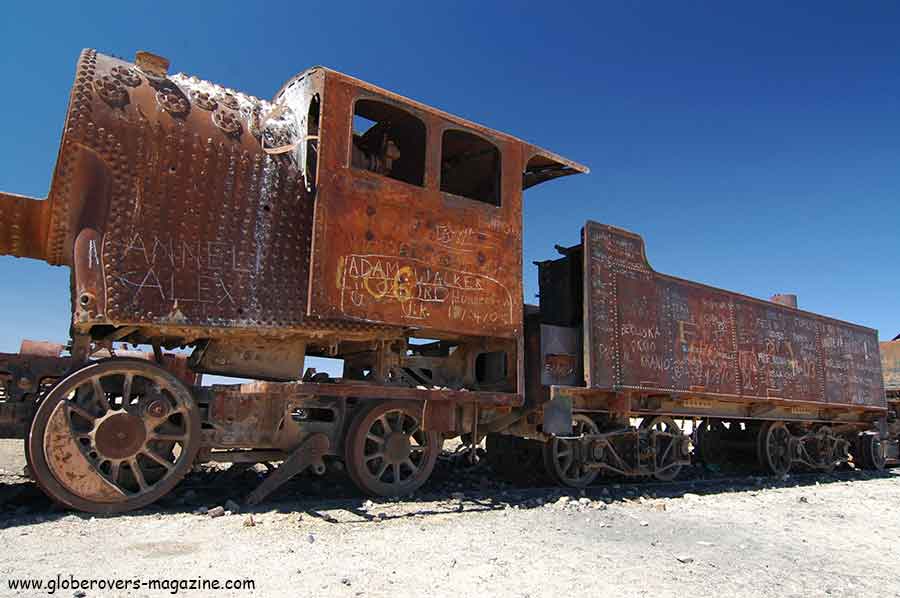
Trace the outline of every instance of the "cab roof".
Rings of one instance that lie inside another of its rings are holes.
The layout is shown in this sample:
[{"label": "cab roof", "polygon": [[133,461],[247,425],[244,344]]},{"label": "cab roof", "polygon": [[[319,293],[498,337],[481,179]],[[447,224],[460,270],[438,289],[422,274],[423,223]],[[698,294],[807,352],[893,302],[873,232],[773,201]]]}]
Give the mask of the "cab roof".
[{"label": "cab roof", "polygon": [[316,66],[305,70],[288,80],[275,96],[276,103],[283,92],[294,82],[316,72],[322,72],[326,77],[337,78],[357,88],[374,93],[399,104],[407,105],[422,112],[428,112],[448,121],[479,133],[485,136],[521,145],[528,160],[526,169],[523,175],[523,190],[547,180],[575,174],[589,173],[590,169],[586,166],[516,137],[468,120],[385,89],[357,78],[323,66]]}]

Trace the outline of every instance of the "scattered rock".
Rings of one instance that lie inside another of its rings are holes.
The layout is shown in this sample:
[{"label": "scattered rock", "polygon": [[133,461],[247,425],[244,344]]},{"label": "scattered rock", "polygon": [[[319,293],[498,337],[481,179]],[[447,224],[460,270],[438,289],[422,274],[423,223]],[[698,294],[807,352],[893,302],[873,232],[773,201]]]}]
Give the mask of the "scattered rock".
[{"label": "scattered rock", "polygon": [[315,536],[313,534],[309,534],[307,538],[307,541],[311,544],[313,544],[316,540]]},{"label": "scattered rock", "polygon": [[566,496],[562,496],[558,498],[554,504],[557,508],[565,508],[568,504],[570,500],[570,497]]},{"label": "scattered rock", "polygon": [[688,556],[684,555],[674,555],[675,559],[681,563],[686,564],[692,563],[694,561],[693,557]]},{"label": "scattered rock", "polygon": [[682,495],[682,498],[689,501],[697,501],[701,499],[702,498],[698,495],[693,493],[686,493]]},{"label": "scattered rock", "polygon": [[348,578],[345,577],[341,579],[341,583],[344,585],[349,586],[351,585],[351,580]]},{"label": "scattered rock", "polygon": [[586,506],[591,504],[592,502],[589,498],[583,497],[578,500],[578,503]]},{"label": "scattered rock", "polygon": [[646,520],[642,520],[639,522],[640,526],[644,527],[649,526],[649,522],[645,521]]},{"label": "scattered rock", "polygon": [[800,496],[799,498],[799,502],[802,503],[807,503],[808,505],[809,501],[808,498],[805,496]]},{"label": "scattered rock", "polygon": [[223,516],[226,514],[225,508],[221,506],[217,506],[207,511],[207,515],[212,518],[215,518]]},{"label": "scattered rock", "polygon": [[361,507],[361,510],[365,511],[369,511],[375,507],[375,503],[371,500],[366,500]]},{"label": "scattered rock", "polygon": [[87,595],[85,591],[81,590],[78,590],[73,593],[73,597],[76,598],[83,598]]},{"label": "scattered rock", "polygon": [[244,521],[243,524],[244,527],[255,527],[256,523],[251,513]]}]

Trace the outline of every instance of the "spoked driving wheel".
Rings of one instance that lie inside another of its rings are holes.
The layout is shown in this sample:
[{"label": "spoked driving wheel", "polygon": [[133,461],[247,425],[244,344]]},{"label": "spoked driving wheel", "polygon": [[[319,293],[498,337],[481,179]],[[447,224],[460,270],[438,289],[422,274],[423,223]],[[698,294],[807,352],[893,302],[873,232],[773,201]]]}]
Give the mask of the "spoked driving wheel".
[{"label": "spoked driving wheel", "polygon": [[658,416],[651,418],[646,418],[641,421],[640,428],[657,434],[651,436],[654,440],[653,454],[655,459],[653,477],[661,481],[670,481],[675,479],[681,471],[683,466],[681,462],[682,454],[682,433],[681,429],[673,418],[666,416]]},{"label": "spoked driving wheel", "polygon": [[54,499],[70,508],[99,513],[121,512],[146,506],[164,495],[180,481],[192,465],[199,447],[200,421],[198,410],[188,389],[173,375],[149,361],[113,358],[88,365],[59,382],[41,402],[31,426],[28,443],[33,476],[41,488]]},{"label": "spoked driving wheel", "polygon": [[[577,440],[568,440],[555,437],[545,443],[544,448],[544,455],[545,467],[554,481],[561,485],[578,488],[590,485],[599,475],[599,469],[590,469],[585,466],[584,459],[577,458]],[[599,433],[599,427],[590,417],[584,414],[573,414],[572,419],[574,437]]]},{"label": "spoked driving wheel", "polygon": [[345,443],[345,460],[347,471],[354,483],[365,493],[380,496],[398,496],[412,493],[426,482],[432,472],[442,445],[441,435],[437,432],[426,432],[421,429],[421,406],[417,403],[406,401],[379,401],[361,407],[350,425]]},{"label": "spoked driving wheel", "polygon": [[792,436],[786,425],[782,422],[767,422],[760,427],[757,443],[757,454],[760,465],[772,474],[778,476],[782,476],[789,473],[793,459],[791,452],[791,440]]}]

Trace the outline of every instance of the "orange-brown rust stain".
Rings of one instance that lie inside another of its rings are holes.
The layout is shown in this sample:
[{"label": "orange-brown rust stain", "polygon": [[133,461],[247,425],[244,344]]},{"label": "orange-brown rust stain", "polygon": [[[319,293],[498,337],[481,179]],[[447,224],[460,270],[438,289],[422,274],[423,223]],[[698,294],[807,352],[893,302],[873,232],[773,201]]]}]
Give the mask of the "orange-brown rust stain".
[{"label": "orange-brown rust stain", "polygon": [[121,500],[123,496],[122,492],[107,480],[88,462],[75,441],[69,425],[64,402],[60,403],[48,420],[44,437],[44,450],[48,466],[55,477],[73,493],[86,499],[107,502]]},{"label": "orange-brown rust stain", "polygon": [[0,192],[0,255],[9,255],[20,257],[46,260],[46,244],[48,221],[49,216],[48,201],[7,193]]},{"label": "orange-brown rust stain", "polygon": [[880,408],[885,407],[880,364],[875,352],[876,336],[873,330],[654,272],[647,262],[642,239],[634,233],[595,223],[587,223],[585,234],[587,320],[586,325],[590,386],[674,392],[746,398]]},{"label": "orange-brown rust stain", "polygon": [[886,342],[880,343],[880,349],[885,388],[889,392],[896,393],[900,392],[900,340],[896,341]]}]

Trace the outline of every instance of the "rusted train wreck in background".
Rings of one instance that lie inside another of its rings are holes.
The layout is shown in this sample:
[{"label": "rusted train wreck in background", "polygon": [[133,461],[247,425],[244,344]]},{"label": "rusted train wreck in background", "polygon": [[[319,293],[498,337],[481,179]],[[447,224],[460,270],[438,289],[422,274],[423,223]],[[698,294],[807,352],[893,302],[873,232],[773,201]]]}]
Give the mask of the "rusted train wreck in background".
[{"label": "rusted train wreck in background", "polygon": [[[268,102],[190,76],[168,74],[168,60],[143,52],[131,63],[87,50],[79,60],[49,198],[0,196],[0,253],[71,267],[72,324],[67,347],[27,342],[19,353],[0,356],[4,394],[0,403],[0,434],[23,439],[32,476],[49,496],[73,508],[104,513],[139,508],[169,492],[197,461],[282,462],[249,498],[256,502],[300,470],[322,473],[328,460],[339,460],[362,491],[383,496],[412,492],[428,479],[445,438],[460,436],[472,448],[486,437],[488,457],[501,474],[538,466],[563,485],[584,486],[602,472],[670,479],[695,455],[708,461],[747,450],[776,475],[798,466],[828,471],[851,456],[865,467],[883,467],[891,446],[876,331],[656,273],[647,264],[640,236],[588,221],[579,243],[539,266],[540,306],[522,305],[522,199],[525,188],[588,169],[540,148],[322,67],[295,76]],[[306,355],[340,358],[345,366],[340,379],[303,369]],[[203,373],[255,379],[249,384],[201,386]],[[147,346],[146,354],[127,353],[128,345]]]},{"label": "rusted train wreck in background", "polygon": [[888,410],[887,421],[888,431],[884,438],[881,450],[884,454],[887,463],[893,465],[900,464],[900,333],[893,340],[881,343],[880,348]]}]

